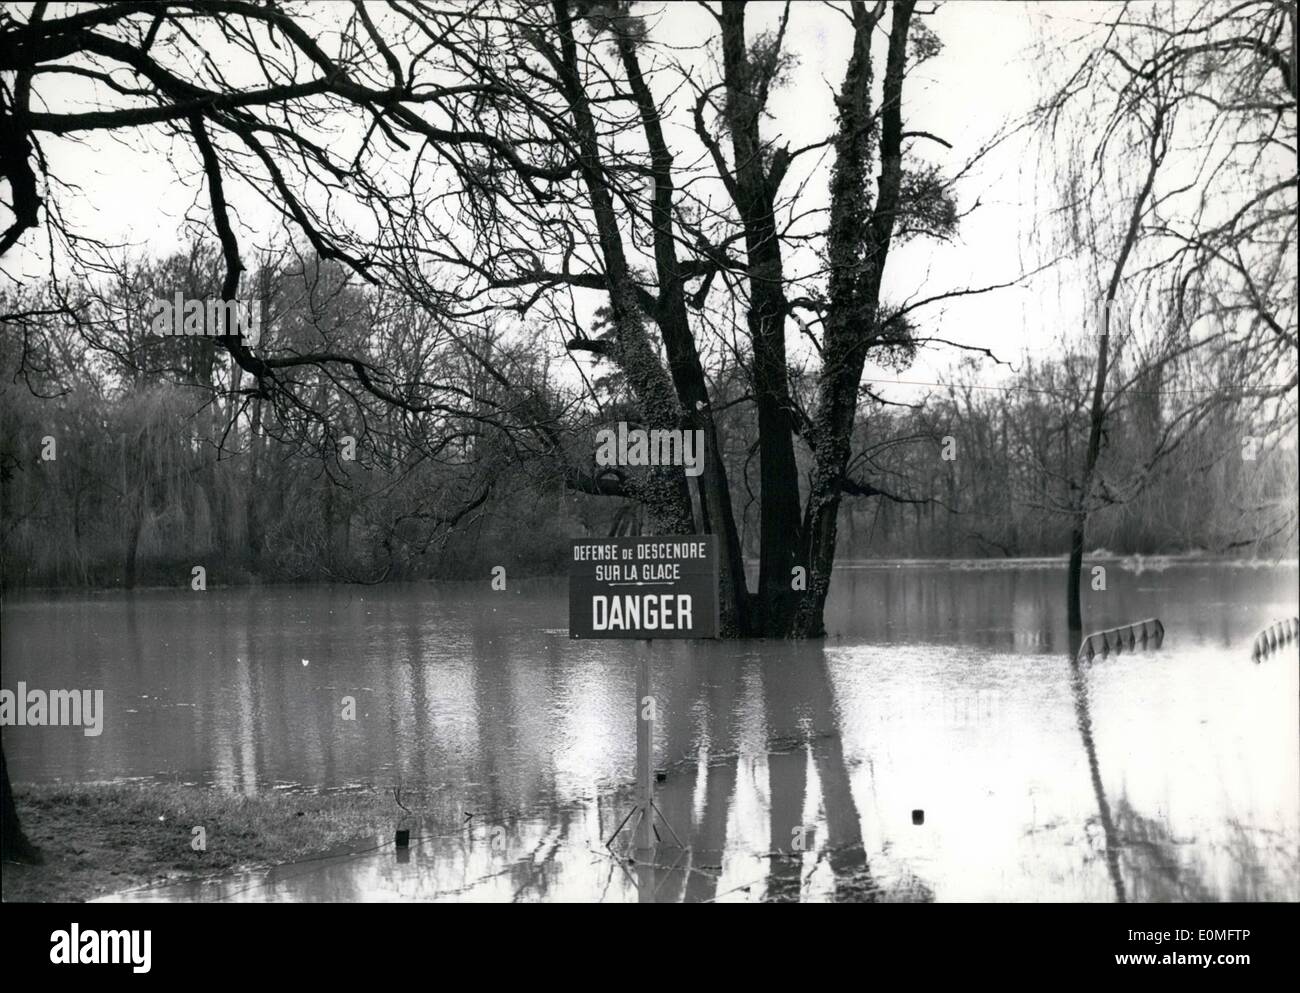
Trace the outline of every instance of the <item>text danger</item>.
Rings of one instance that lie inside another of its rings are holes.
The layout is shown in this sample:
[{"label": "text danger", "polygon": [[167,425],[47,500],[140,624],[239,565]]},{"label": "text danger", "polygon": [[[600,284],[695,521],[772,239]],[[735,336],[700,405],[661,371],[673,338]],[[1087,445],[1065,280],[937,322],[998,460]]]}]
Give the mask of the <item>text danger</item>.
[{"label": "text danger", "polygon": [[692,614],[692,596],[675,594],[615,595],[596,595],[592,597],[592,626],[595,631],[630,631],[689,630],[693,627]]}]

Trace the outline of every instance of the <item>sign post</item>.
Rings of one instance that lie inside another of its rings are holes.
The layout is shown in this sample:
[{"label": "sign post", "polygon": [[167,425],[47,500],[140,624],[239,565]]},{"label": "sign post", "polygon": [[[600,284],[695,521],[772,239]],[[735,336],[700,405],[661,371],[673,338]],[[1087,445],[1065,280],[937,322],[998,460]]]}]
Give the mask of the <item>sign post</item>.
[{"label": "sign post", "polygon": [[[719,631],[717,537],[712,535],[624,537],[577,539],[572,540],[569,593],[571,639],[644,639],[665,638],[717,638]],[[657,814],[680,848],[681,840],[653,802],[653,733],[655,713],[650,652],[642,651],[638,659],[636,706],[636,804],[606,843],[608,848],[634,815],[634,845],[644,862],[658,834],[652,821]]]},{"label": "sign post", "polygon": [[651,663],[650,651],[644,650],[639,653],[637,687],[636,773],[637,777],[637,807],[640,812],[635,833],[635,842],[637,850],[647,852],[652,848],[652,818],[647,815],[653,811],[653,709],[646,709],[652,694]]}]

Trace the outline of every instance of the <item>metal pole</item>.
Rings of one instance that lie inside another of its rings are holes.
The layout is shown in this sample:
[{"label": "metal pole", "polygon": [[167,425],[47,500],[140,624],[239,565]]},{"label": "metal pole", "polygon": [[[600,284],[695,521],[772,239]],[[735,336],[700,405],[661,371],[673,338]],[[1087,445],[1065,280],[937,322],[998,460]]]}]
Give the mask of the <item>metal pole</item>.
[{"label": "metal pole", "polygon": [[653,750],[653,707],[649,700],[651,696],[651,663],[649,650],[640,653],[637,684],[637,736],[636,741],[637,803],[642,815],[636,825],[635,844],[637,849],[644,852],[652,849],[653,785],[652,754]]}]

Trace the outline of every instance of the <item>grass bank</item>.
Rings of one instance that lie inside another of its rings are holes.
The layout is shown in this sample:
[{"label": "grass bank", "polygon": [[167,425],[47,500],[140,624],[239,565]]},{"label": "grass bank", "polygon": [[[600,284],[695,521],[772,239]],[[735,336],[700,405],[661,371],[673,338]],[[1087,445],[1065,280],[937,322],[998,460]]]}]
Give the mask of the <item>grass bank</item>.
[{"label": "grass bank", "polygon": [[[332,851],[391,833],[401,812],[390,795],[373,791],[319,794],[269,792],[248,796],[205,787],[147,783],[14,786],[19,813],[27,837],[42,850],[43,865],[2,865],[3,901],[80,902],[137,886],[195,878],[236,869],[270,866]],[[193,827],[206,829],[206,851],[192,850]],[[427,812],[420,798],[403,795],[402,802],[417,815]]]}]

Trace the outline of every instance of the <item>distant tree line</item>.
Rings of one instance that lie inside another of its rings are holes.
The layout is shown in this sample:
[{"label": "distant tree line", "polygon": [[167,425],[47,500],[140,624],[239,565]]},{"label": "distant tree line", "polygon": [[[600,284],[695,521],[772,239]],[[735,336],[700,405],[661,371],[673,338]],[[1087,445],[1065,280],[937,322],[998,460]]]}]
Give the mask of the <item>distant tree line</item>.
[{"label": "distant tree line", "polygon": [[[217,249],[200,242],[171,259],[126,261],[95,282],[63,291],[63,306],[46,306],[53,286],[29,288],[5,301],[7,312],[24,314],[25,339],[0,338],[0,578],[5,586],[121,587],[188,584],[192,566],[203,565],[212,584],[308,581],[371,583],[409,578],[482,579],[498,564],[514,575],[562,574],[569,536],[650,531],[642,505],[633,498],[584,494],[565,484],[565,463],[591,462],[596,428],[636,413],[623,408],[617,375],[580,385],[554,374],[526,343],[482,342],[553,411],[565,411],[561,458],[551,449],[528,449],[516,429],[498,420],[511,395],[458,354],[436,317],[399,296],[356,284],[340,266],[287,250],[264,259],[252,278],[271,348],[364,348],[437,366],[443,387],[476,398],[479,414],[397,411],[312,367],[297,371],[295,386],[312,402],[300,408],[261,393],[208,337],[170,338],[150,331],[152,302],[180,290],[187,299],[210,298],[219,281]],[[1091,356],[1062,344],[1060,357],[1026,361],[1009,377],[973,359],[961,363],[952,381],[907,406],[868,399],[855,424],[850,476],[876,482],[849,489],[837,553],[848,558],[1058,556],[1067,553],[1072,473],[1086,425]],[[1120,491],[1151,451],[1166,419],[1186,402],[1151,379],[1112,414],[1099,472],[1111,500],[1090,523],[1094,546],[1118,553],[1200,552],[1270,557],[1295,548],[1295,434],[1251,419],[1252,405],[1222,402],[1131,495]],[[748,558],[759,552],[757,424],[744,414],[745,377],[721,371],[714,388],[721,451],[738,494],[733,508]],[[1179,384],[1204,379],[1184,369]]]},{"label": "distant tree line", "polygon": [[[848,557],[1001,557],[1064,556],[1070,551],[1068,524],[1078,453],[1092,356],[1069,351],[1060,357],[1025,363],[1014,376],[988,387],[989,374],[970,362],[962,365],[952,383],[916,409],[879,411],[858,427],[860,457],[872,460],[875,477],[893,481],[908,498],[850,504],[841,553]],[[1198,553],[1254,557],[1295,556],[1297,530],[1295,433],[1291,426],[1252,416],[1253,405],[1221,403],[1184,438],[1176,451],[1137,482],[1132,471],[1149,460],[1171,408],[1169,394],[1132,392],[1110,425],[1099,473],[1106,500],[1089,521],[1089,551],[1134,554]],[[952,460],[942,459],[944,439],[951,439]]]}]

